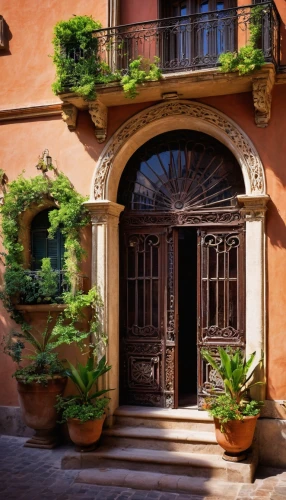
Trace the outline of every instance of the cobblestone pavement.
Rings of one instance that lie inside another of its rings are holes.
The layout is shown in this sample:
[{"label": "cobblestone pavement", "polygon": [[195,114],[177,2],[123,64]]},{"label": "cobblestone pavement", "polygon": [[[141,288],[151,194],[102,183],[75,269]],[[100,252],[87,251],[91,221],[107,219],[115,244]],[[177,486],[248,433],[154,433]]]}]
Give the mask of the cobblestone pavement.
[{"label": "cobblestone pavement", "polygon": [[[202,496],[141,490],[140,491],[127,488],[87,485],[75,482],[78,471],[61,470],[60,465],[61,458],[68,447],[61,447],[54,450],[42,450],[22,447],[27,438],[0,436],[0,500],[46,500],[50,499],[57,500],[167,500],[204,500]],[[261,468],[258,472],[255,484],[242,484],[237,500],[267,500],[286,500],[286,473],[278,469]],[[219,500],[216,496],[208,499]]]}]

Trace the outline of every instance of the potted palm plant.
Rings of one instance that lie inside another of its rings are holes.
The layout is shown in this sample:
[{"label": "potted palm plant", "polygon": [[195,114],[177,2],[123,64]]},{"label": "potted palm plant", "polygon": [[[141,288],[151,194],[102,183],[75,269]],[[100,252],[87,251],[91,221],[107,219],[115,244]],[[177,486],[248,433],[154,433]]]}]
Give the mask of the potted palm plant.
[{"label": "potted palm plant", "polygon": [[67,422],[69,434],[77,449],[81,451],[90,451],[94,449],[101,435],[104,421],[106,408],[109,402],[109,398],[101,397],[111,389],[98,389],[98,384],[99,378],[112,368],[107,363],[104,355],[99,362],[95,362],[95,357],[90,355],[85,365],[78,362],[76,366],[68,362],[69,367],[66,371],[66,374],[74,384],[78,393],[64,398],[58,395],[58,401],[56,406],[57,410],[62,412],[62,423]]},{"label": "potted palm plant", "polygon": [[205,407],[214,418],[216,437],[218,443],[225,451],[223,458],[230,461],[240,461],[246,459],[246,451],[251,445],[253,440],[256,424],[262,403],[255,400],[250,400],[249,395],[249,389],[255,385],[260,385],[265,383],[260,381],[256,382],[251,382],[255,368],[252,367],[256,353],[252,353],[247,361],[240,348],[234,351],[230,348],[225,348],[219,347],[218,352],[220,360],[219,363],[210,351],[202,349],[201,353],[204,358],[223,380],[225,394],[215,394],[206,399]]},{"label": "potted palm plant", "polygon": [[[57,396],[63,393],[67,380],[62,362],[58,359],[58,354],[55,350],[54,338],[52,339],[51,317],[49,317],[43,332],[37,330],[37,328],[26,325],[22,325],[22,332],[12,330],[9,336],[6,340],[5,352],[11,356],[13,360],[17,362],[18,367],[13,375],[16,379],[20,406],[23,419],[26,425],[35,430],[35,435],[25,443],[25,446],[45,448],[53,448],[57,443],[57,436],[55,430],[57,422],[57,414],[54,406]],[[25,349],[25,353],[23,356],[23,349]]]}]

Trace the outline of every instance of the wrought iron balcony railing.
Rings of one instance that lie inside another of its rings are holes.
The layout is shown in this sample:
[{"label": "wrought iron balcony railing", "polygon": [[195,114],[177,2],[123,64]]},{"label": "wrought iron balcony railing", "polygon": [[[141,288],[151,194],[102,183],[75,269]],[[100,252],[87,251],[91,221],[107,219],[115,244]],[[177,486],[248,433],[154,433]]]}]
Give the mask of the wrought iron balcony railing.
[{"label": "wrought iron balcony railing", "polygon": [[[63,303],[62,296],[63,293],[70,290],[70,286],[69,282],[66,278],[66,272],[61,270],[54,270],[55,275],[57,283],[57,287],[55,291],[49,293],[48,287],[44,286],[43,279],[41,275],[41,271],[35,271],[27,270],[25,274],[27,278],[25,285],[25,291],[22,293],[20,293],[20,303],[23,304],[56,303]],[[77,275],[77,287],[80,291],[83,289],[83,284],[86,277],[82,275]]]},{"label": "wrought iron balcony railing", "polygon": [[186,71],[217,67],[220,54],[230,51],[232,52],[248,44],[250,40],[251,26],[255,22],[259,27],[259,38],[257,47],[262,49],[266,61],[279,65],[279,26],[280,18],[274,2],[270,1],[257,5],[252,5],[193,15],[163,19],[140,23],[119,26],[95,31],[94,36],[98,41],[98,58],[108,64],[112,72],[119,70],[123,74],[128,72],[129,62],[140,56],[152,61],[155,55],[159,58],[159,66],[163,72]]}]

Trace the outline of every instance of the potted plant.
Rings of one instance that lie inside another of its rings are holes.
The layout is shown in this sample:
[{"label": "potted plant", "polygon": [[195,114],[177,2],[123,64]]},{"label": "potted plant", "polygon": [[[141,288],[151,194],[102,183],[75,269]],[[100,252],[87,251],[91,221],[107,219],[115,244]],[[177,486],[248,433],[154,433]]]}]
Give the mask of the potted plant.
[{"label": "potted plant", "polygon": [[233,461],[240,461],[246,458],[246,450],[251,446],[254,435],[256,423],[260,412],[261,402],[250,400],[248,393],[249,389],[255,385],[263,384],[264,382],[251,382],[255,367],[251,369],[256,353],[252,353],[247,362],[243,353],[240,349],[235,350],[219,347],[218,352],[220,359],[220,364],[209,350],[202,349],[201,353],[204,358],[223,380],[225,390],[225,394],[215,394],[206,399],[206,403],[205,407],[214,418],[216,437],[218,443],[225,451],[223,459]]},{"label": "potted plant", "polygon": [[[56,349],[60,346],[74,343],[81,348],[86,338],[90,336],[90,331],[95,331],[97,323],[96,319],[97,309],[102,302],[96,289],[92,287],[86,295],[79,290],[74,294],[66,291],[63,295],[65,302],[65,308],[63,312],[57,315],[56,319],[49,315],[45,327],[42,331],[34,325],[29,325],[21,318],[21,331],[12,330],[6,341],[4,351],[12,357],[13,361],[17,362],[18,367],[13,376],[16,378],[20,404],[24,422],[36,431],[36,435],[31,440],[27,441],[26,446],[53,448],[57,443],[55,429],[57,421],[57,415],[55,407],[57,396],[63,393],[67,379],[65,368],[59,359]],[[80,332],[78,323],[83,317],[83,310],[91,306],[93,312],[87,330]]]},{"label": "potted plant", "polygon": [[[64,370],[64,366],[58,358],[58,353],[54,351],[55,346],[52,340],[52,330],[50,326],[52,318],[49,316],[45,330],[41,333],[37,328],[26,325],[22,325],[22,332],[13,330],[6,341],[5,352],[11,356],[13,360],[17,362],[18,367],[13,375],[16,379],[20,406],[23,419],[26,425],[36,431],[34,436],[25,443],[25,446],[45,448],[53,448],[57,443],[57,437],[55,431],[57,420],[57,415],[54,406],[57,396],[63,393],[67,380]],[[22,355],[24,347],[29,354]],[[26,360],[25,366],[21,366],[22,360]],[[25,346],[28,342],[29,347]]]},{"label": "potted plant", "polygon": [[69,367],[66,371],[66,375],[71,379],[79,393],[64,398],[58,395],[58,401],[56,406],[57,410],[62,412],[62,418],[61,423],[67,422],[69,434],[71,439],[80,451],[91,451],[96,445],[101,435],[103,425],[105,417],[105,411],[110,399],[102,396],[111,389],[104,389],[98,390],[98,384],[99,378],[112,368],[107,363],[104,355],[99,362],[95,362],[95,358],[93,354],[89,356],[85,365],[78,362],[76,367],[68,362]]}]

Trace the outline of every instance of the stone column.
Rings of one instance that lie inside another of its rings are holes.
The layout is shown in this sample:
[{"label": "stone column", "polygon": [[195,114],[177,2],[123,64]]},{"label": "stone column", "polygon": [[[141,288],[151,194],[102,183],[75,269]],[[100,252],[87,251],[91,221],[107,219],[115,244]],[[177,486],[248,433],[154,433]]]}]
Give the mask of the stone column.
[{"label": "stone column", "polygon": [[[92,284],[97,286],[104,303],[102,322],[102,328],[108,337],[108,343],[106,352],[108,364],[112,365],[112,369],[107,374],[105,382],[106,386],[114,390],[109,393],[111,399],[109,407],[111,417],[119,402],[119,236],[118,226],[120,214],[124,208],[124,206],[106,200],[100,201],[89,201],[85,203],[91,215],[92,227]],[[110,419],[110,424],[112,423],[112,419]]]},{"label": "stone column", "polygon": [[[249,356],[252,352],[256,351],[256,361],[258,361],[263,353],[264,359],[263,367],[256,370],[255,379],[265,381],[266,365],[266,293],[265,289],[266,283],[266,273],[265,250],[266,245],[265,230],[265,218],[266,206],[269,199],[269,195],[237,195],[238,201],[242,206],[242,213],[246,222],[246,309],[246,355]],[[265,386],[258,386],[253,388],[251,394],[252,398],[259,400],[265,399]]]}]

